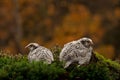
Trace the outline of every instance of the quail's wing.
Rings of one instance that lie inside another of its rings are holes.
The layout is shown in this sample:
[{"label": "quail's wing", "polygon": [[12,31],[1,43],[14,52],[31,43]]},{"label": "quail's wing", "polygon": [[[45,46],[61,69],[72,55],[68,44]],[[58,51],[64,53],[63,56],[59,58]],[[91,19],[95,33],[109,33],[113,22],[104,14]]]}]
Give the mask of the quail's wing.
[{"label": "quail's wing", "polygon": [[84,47],[83,47],[81,43],[76,43],[73,48],[74,48],[73,51],[74,49],[74,54],[79,57],[85,57],[87,52],[88,52],[88,49]]},{"label": "quail's wing", "polygon": [[85,57],[86,55],[86,51],[87,51],[84,47],[80,46],[82,45],[76,41],[76,42],[73,43],[75,44],[69,45],[70,46],[66,48],[63,54],[65,54],[61,57],[65,60],[71,60],[76,59],[80,57]]},{"label": "quail's wing", "polygon": [[75,41],[72,41],[72,42],[65,44],[61,52],[59,57],[60,59],[60,61],[68,59],[66,58],[71,55],[71,51],[73,51],[73,48]]},{"label": "quail's wing", "polygon": [[49,49],[45,48],[44,49],[44,53],[46,54],[46,58],[48,58],[52,61],[54,61],[54,58],[52,53]]},{"label": "quail's wing", "polygon": [[61,62],[63,60],[65,55],[67,54],[67,50],[68,50],[71,43],[67,43],[67,45],[66,43],[60,53],[59,58]]},{"label": "quail's wing", "polygon": [[38,48],[39,52],[37,55],[39,59],[42,59],[54,61],[54,59],[51,51],[48,49],[44,47],[42,47],[40,46],[39,50]]}]

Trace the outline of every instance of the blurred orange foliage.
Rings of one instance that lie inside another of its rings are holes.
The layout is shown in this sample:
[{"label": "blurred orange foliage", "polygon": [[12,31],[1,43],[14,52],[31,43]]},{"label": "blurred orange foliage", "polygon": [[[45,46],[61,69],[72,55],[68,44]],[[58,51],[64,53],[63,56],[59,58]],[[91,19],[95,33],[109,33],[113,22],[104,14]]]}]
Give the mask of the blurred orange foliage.
[{"label": "blurred orange foliage", "polygon": [[120,8],[119,4],[120,0],[106,0],[104,3],[104,0],[99,1],[99,0],[86,1],[80,0],[59,0],[61,1],[55,0],[4,0],[0,1],[0,45],[1,49],[4,48],[7,50],[11,51],[11,53],[19,53],[19,51],[26,53],[26,51],[24,48],[28,43],[32,42],[36,42],[40,44],[50,48],[57,44],[61,46],[70,41],[78,39],[85,36],[92,38],[96,46],[95,49],[96,50],[101,53],[107,57],[111,58],[115,55],[113,55],[116,50],[113,44],[108,44],[111,46],[109,46],[105,44],[104,45],[103,38],[107,32],[107,31],[111,30],[115,27],[119,27],[120,26],[119,22],[120,18]]}]

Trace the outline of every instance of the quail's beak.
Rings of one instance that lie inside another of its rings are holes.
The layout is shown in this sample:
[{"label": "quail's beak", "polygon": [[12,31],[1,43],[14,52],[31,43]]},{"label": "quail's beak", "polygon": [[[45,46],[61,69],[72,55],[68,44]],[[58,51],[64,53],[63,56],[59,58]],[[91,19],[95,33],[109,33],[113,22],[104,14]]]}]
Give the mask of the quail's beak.
[{"label": "quail's beak", "polygon": [[30,46],[28,45],[26,46],[24,47],[27,48]]},{"label": "quail's beak", "polygon": [[93,42],[90,42],[90,45],[93,46],[94,46]]}]

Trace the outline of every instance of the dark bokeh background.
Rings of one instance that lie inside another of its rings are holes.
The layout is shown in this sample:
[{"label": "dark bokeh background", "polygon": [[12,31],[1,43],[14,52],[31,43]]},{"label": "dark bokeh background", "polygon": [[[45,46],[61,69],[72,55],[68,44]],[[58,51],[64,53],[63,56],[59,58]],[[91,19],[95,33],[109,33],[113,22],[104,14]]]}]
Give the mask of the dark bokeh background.
[{"label": "dark bokeh background", "polygon": [[20,53],[23,54],[27,53],[27,50],[23,48],[30,42],[36,42],[40,44],[49,48],[55,47],[53,46],[57,45],[62,46],[66,43],[70,41],[78,39],[85,36],[90,37],[95,42],[94,50],[109,58],[115,59],[119,58],[120,50],[120,0],[0,0],[0,49],[12,54],[16,54]]}]

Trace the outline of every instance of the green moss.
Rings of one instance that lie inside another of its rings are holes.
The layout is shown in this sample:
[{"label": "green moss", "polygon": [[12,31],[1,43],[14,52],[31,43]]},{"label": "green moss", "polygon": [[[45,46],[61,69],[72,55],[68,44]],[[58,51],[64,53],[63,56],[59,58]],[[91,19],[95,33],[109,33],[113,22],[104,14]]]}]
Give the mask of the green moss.
[{"label": "green moss", "polygon": [[[17,55],[17,56],[0,55],[0,80],[120,80],[120,64],[114,61],[112,61],[109,59],[104,58],[103,56],[97,53],[93,53],[94,57],[92,58],[95,58],[91,60],[90,64],[86,65],[80,66],[73,65],[66,69],[63,68],[62,63],[61,64],[58,60],[58,55],[60,51],[60,49],[56,49],[56,47],[53,51],[56,57],[55,62],[54,62],[51,64],[50,65],[44,64],[41,62],[35,62],[29,63],[26,56]],[[55,50],[57,51],[54,51]]]}]

